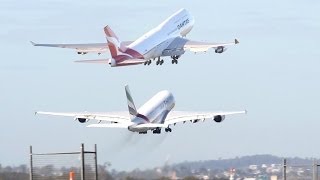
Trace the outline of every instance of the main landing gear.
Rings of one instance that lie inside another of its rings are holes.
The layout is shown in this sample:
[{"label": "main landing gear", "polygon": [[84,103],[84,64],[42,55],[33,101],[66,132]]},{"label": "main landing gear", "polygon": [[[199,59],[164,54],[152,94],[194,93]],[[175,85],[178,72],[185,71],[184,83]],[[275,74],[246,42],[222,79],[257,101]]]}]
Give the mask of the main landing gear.
[{"label": "main landing gear", "polygon": [[175,55],[170,57],[172,58],[172,64],[178,64],[178,58],[181,56]]},{"label": "main landing gear", "polygon": [[148,60],[144,62],[144,65],[150,65],[152,61],[150,60]]},{"label": "main landing gear", "polygon": [[[160,134],[161,132],[161,128],[155,128],[157,129],[153,130],[153,134]],[[165,132],[172,132],[172,129],[170,127],[166,127],[168,128],[165,128]]]},{"label": "main landing gear", "polygon": [[161,65],[165,62],[164,61],[162,58],[161,61],[159,56],[157,62],[156,60],[156,65]]},{"label": "main landing gear", "polygon": [[155,128],[157,129],[153,130],[153,134],[160,134],[161,132],[161,128]]},{"label": "main landing gear", "polygon": [[166,129],[165,127],[165,132],[172,132],[172,129],[168,127]]},{"label": "main landing gear", "polygon": [[[153,134],[160,134],[161,132],[161,128],[157,127],[159,128],[157,128],[151,132],[153,132]],[[170,127],[166,127],[168,128],[165,128],[165,132],[172,132],[172,129]],[[145,134],[148,132],[139,132],[139,134]]]},{"label": "main landing gear", "polygon": [[[178,60],[180,57],[180,55],[173,55],[175,56],[171,56],[172,60],[172,64],[178,64]],[[164,62],[164,60],[162,59],[159,58],[161,57],[157,57],[156,64],[157,65],[162,65]],[[145,65],[150,65],[152,62],[151,58],[150,60],[145,61],[144,64]],[[155,60],[155,59],[156,58],[152,59]]]}]

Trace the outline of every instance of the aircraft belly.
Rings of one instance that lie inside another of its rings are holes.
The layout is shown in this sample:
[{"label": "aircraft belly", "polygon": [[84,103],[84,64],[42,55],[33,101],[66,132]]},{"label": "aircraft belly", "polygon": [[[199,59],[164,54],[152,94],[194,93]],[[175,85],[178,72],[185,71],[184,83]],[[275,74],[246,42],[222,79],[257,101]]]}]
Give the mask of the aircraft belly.
[{"label": "aircraft belly", "polygon": [[188,41],[189,40],[179,37],[175,37],[177,38],[174,38],[168,46],[164,50],[162,53],[162,56],[173,56],[177,55],[179,56],[185,53],[184,47],[185,45]]},{"label": "aircraft belly", "polygon": [[153,122],[158,123],[164,123],[167,116],[170,111],[169,110],[165,110],[159,114],[154,120]]},{"label": "aircraft belly", "polygon": [[162,56],[163,52],[169,45],[172,41],[172,39],[167,39],[169,40],[166,40],[156,46],[149,51],[144,55],[146,59],[150,59]]},{"label": "aircraft belly", "polygon": [[129,126],[128,130],[134,132],[147,132],[145,131],[156,129],[154,127],[150,128],[152,127],[138,127],[135,125],[133,126]]}]

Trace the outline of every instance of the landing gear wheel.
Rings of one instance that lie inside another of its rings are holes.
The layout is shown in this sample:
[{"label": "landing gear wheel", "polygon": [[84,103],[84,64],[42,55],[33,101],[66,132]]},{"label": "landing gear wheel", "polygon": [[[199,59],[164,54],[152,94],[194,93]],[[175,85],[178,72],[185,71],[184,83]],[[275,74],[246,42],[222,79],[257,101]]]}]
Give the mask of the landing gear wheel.
[{"label": "landing gear wheel", "polygon": [[161,132],[161,128],[155,128],[157,129],[153,130],[153,134],[160,134]]},{"label": "landing gear wheel", "polygon": [[156,63],[156,65],[162,65],[163,64],[163,60],[161,59],[160,61],[160,57],[158,57]]},{"label": "landing gear wheel", "polygon": [[172,62],[172,64],[178,64],[178,61],[175,59],[173,59]]},{"label": "landing gear wheel", "polygon": [[178,58],[181,56],[175,55],[170,57],[172,58],[172,64],[178,64]]}]

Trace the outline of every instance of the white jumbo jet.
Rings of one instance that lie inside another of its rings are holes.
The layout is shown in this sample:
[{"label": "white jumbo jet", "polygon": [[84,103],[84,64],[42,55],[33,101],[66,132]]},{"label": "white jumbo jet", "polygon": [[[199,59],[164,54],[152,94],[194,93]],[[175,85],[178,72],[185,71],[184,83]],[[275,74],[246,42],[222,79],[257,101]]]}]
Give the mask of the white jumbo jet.
[{"label": "white jumbo jet", "polygon": [[165,132],[172,132],[170,125],[176,125],[176,123],[189,121],[194,123],[208,119],[214,120],[214,121],[219,123],[223,121],[226,115],[241,114],[247,113],[244,111],[222,112],[205,112],[197,113],[193,112],[173,111],[171,112],[175,105],[175,101],[173,95],[169,91],[165,90],[159,92],[155,95],[141,107],[137,110],[129,90],[129,86],[125,86],[125,90],[126,94],[129,113],[118,112],[118,113],[113,112],[107,113],[88,113],[90,112],[77,113],[46,112],[39,111],[34,114],[39,114],[59,116],[64,116],[75,117],[73,118],[81,123],[89,122],[87,121],[91,120],[95,120],[99,122],[96,124],[91,124],[86,127],[116,128],[125,128],[133,132],[137,132],[140,134],[146,134],[149,129],[155,134],[161,134],[161,128],[165,128]]},{"label": "white jumbo jet", "polygon": [[172,15],[155,28],[143,35],[135,41],[127,41],[121,42],[108,25],[104,29],[106,35],[107,43],[70,44],[38,44],[31,41],[34,46],[54,47],[75,49],[78,54],[96,53],[100,54],[105,52],[109,49],[112,58],[108,59],[84,60],[77,61],[75,62],[94,63],[107,63],[112,67],[132,65],[140,64],[149,65],[151,64],[152,60],[156,60],[156,65],[162,65],[165,61],[160,57],[170,56],[172,59],[172,64],[178,64],[178,58],[188,50],[195,52],[206,52],[211,48],[215,49],[215,53],[222,53],[226,50],[226,46],[237,44],[240,42],[236,39],[232,42],[226,43],[209,43],[189,40],[184,37],[192,30],[195,21],[193,17],[186,9],[181,9]]}]

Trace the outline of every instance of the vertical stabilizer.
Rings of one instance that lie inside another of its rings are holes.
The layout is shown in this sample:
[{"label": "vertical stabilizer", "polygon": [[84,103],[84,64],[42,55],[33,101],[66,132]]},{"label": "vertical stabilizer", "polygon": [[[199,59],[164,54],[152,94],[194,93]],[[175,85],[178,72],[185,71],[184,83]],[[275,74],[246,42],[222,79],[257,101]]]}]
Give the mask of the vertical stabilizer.
[{"label": "vertical stabilizer", "polygon": [[126,84],[125,88],[127,100],[128,108],[130,116],[132,117],[137,115],[137,111],[133,100],[130,92],[128,84],[127,86]]},{"label": "vertical stabilizer", "polygon": [[124,51],[124,49],[125,48],[121,47],[121,41],[119,39],[111,29],[109,26],[106,26],[104,29],[104,30],[108,44],[109,49],[112,57],[114,57],[120,54],[121,51]]}]

